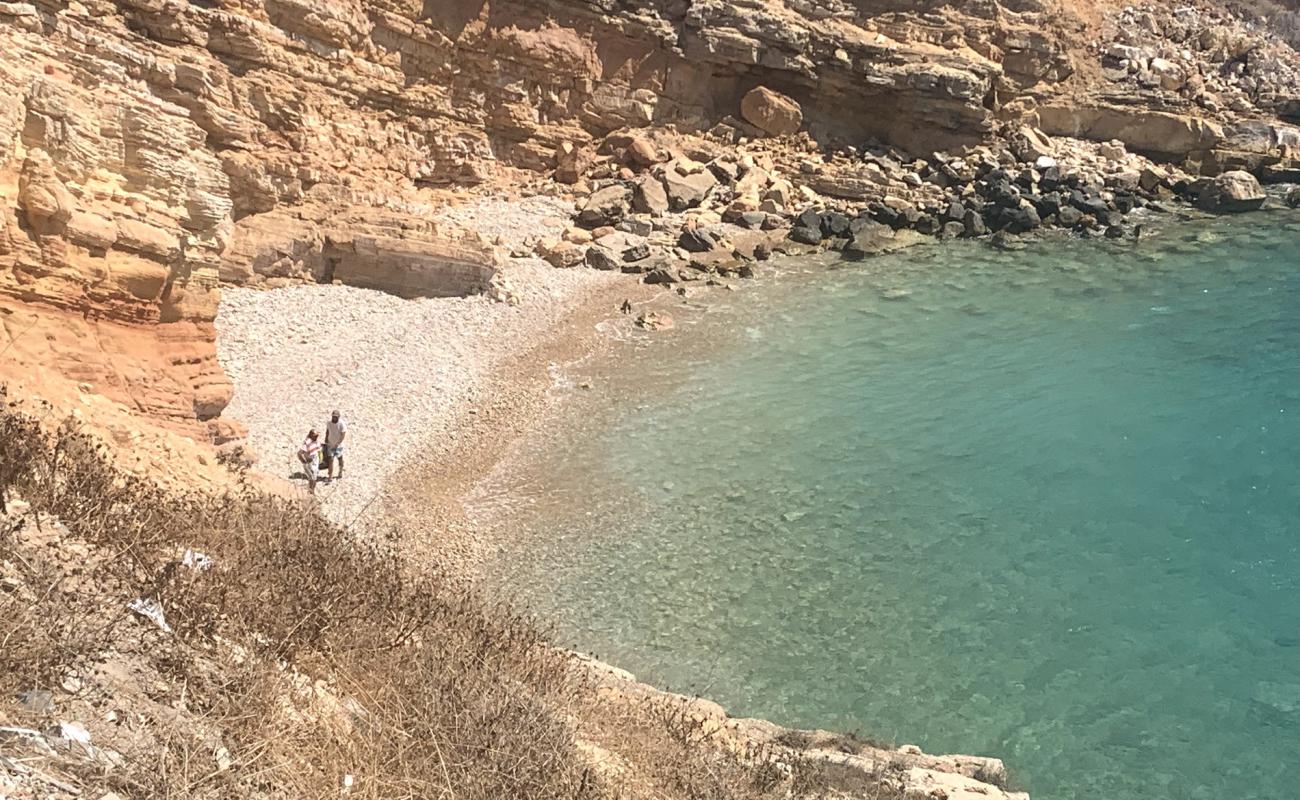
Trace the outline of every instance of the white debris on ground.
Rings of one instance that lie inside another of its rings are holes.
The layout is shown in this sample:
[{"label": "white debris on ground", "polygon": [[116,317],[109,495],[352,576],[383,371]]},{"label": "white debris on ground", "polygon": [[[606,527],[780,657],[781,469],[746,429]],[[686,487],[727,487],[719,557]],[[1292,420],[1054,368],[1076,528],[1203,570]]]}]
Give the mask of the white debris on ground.
[{"label": "white debris on ground", "polygon": [[[502,269],[518,305],[502,303],[483,296],[407,300],[376,291],[343,286],[305,285],[270,290],[225,289],[217,320],[219,360],[236,388],[225,414],[249,426],[249,444],[259,456],[258,468],[275,476],[302,475],[295,453],[312,427],[323,435],[331,410],[339,409],[348,423],[344,480],[318,484],[317,495],[328,516],[348,525],[369,507],[391,473],[433,443],[457,437],[457,417],[490,400],[484,394],[496,367],[504,359],[532,345],[589,297],[622,277],[585,269],[559,270],[536,258],[510,259]],[[508,239],[535,233],[558,212],[551,200],[515,202],[488,201],[448,211],[446,215]]]}]

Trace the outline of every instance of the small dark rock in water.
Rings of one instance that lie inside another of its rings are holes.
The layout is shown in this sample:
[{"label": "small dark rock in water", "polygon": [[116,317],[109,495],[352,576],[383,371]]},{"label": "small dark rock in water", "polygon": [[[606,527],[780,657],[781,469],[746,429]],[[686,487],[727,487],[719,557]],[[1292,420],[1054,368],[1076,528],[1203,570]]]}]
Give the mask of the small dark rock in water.
[{"label": "small dark rock in water", "polygon": [[1300,187],[1294,187],[1286,194],[1286,204],[1291,208],[1300,208]]},{"label": "small dark rock in water", "polygon": [[800,225],[793,228],[789,234],[789,238],[796,242],[809,245],[817,245],[821,243],[822,239],[822,235],[819,228],[816,229]]},{"label": "small dark rock in water", "polygon": [[927,235],[934,235],[938,233],[940,229],[940,223],[936,218],[928,214],[922,214],[915,224],[915,229],[920,233]]},{"label": "small dark rock in water", "polygon": [[1119,239],[1125,237],[1125,229],[1120,225],[1112,225],[1106,228],[1105,235],[1107,238],[1114,239]]},{"label": "small dark rock in water", "polygon": [[771,248],[766,242],[762,242],[755,246],[753,253],[754,259],[758,261],[765,261],[771,258]]},{"label": "small dark rock in water", "polygon": [[1025,243],[1020,241],[1018,237],[1009,234],[1005,231],[998,231],[991,239],[992,244],[996,247],[1003,250],[1021,250],[1026,247]]}]

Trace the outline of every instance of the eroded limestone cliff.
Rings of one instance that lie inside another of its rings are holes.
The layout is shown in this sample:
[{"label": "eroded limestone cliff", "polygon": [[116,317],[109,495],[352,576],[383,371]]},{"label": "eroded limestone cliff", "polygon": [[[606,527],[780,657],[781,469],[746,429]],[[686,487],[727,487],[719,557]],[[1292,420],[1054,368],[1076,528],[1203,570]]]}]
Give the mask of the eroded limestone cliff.
[{"label": "eroded limestone cliff", "polygon": [[[194,437],[237,438],[236,426],[215,423],[231,389],[213,360],[213,318],[220,284],[280,279],[336,280],[408,294],[465,293],[483,288],[496,269],[492,250],[473,235],[427,221],[453,190],[476,185],[518,187],[556,167],[557,149],[586,145],[617,129],[669,126],[703,132],[721,123],[752,133],[737,117],[742,96],[759,85],[790,95],[802,106],[802,126],[821,144],[879,140],[918,154],[980,142],[1005,125],[1030,121],[1049,133],[1124,141],[1138,153],[1256,166],[1297,145],[1294,132],[1270,124],[1277,114],[1295,116],[1295,72],[1275,48],[1215,23],[1158,6],[1122,26],[1104,5],[1071,7],[1046,0],[902,3],[885,0],[513,0],[378,0],[85,0],[0,3],[0,293],[9,348],[0,375],[64,378]],[[1187,51],[1183,60],[1155,54],[1165,44]]]}]

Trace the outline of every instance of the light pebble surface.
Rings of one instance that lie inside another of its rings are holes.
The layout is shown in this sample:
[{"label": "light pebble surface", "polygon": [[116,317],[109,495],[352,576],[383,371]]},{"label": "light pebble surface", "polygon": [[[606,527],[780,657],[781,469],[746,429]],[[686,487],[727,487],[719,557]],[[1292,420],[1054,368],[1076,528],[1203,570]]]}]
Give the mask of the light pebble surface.
[{"label": "light pebble surface", "polygon": [[[512,259],[502,270],[520,304],[499,303],[484,296],[407,300],[376,291],[343,286],[303,285],[269,290],[225,289],[217,319],[219,360],[236,387],[226,415],[249,426],[248,443],[259,454],[259,470],[286,478],[300,469],[295,454],[310,427],[323,431],[331,409],[338,407],[349,424],[346,479],[317,487],[321,506],[331,518],[348,525],[369,508],[394,471],[425,449],[458,437],[457,420],[492,401],[487,392],[497,370],[510,358],[544,340],[553,326],[624,276],[581,269],[559,270],[538,259]],[[487,216],[518,231],[537,216],[523,213],[512,221],[505,209],[490,207]],[[552,213],[550,204],[541,204],[538,213]]]}]

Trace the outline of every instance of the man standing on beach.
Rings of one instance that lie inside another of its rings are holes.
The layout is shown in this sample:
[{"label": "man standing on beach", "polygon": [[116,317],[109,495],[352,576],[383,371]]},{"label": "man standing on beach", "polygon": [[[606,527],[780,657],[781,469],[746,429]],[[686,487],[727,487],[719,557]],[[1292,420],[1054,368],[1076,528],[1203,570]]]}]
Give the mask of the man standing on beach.
[{"label": "man standing on beach", "polygon": [[334,410],[326,427],[325,442],[325,458],[328,472],[327,479],[334,480],[334,469],[336,462],[338,467],[338,479],[343,478],[343,463],[344,442],[347,431],[346,421],[341,417],[340,411]]}]

